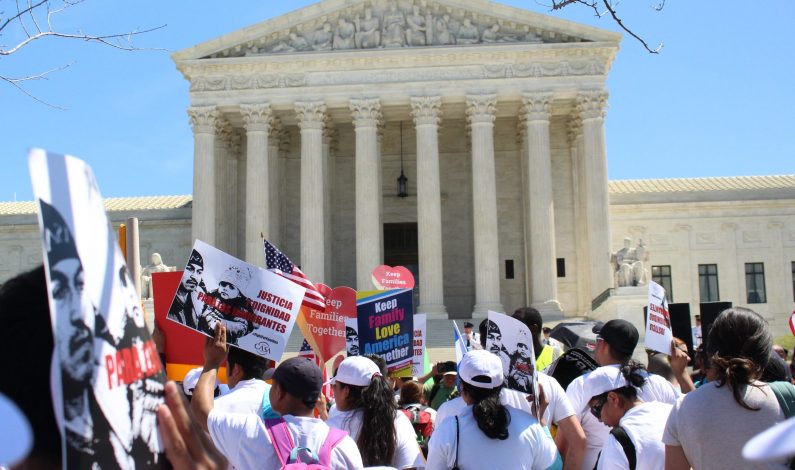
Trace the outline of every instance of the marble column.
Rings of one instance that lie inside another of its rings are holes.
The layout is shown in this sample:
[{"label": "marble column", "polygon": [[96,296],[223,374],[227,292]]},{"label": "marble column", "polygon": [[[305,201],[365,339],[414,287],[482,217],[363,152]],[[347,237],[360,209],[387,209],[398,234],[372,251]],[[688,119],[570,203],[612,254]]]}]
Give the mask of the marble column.
[{"label": "marble column", "polygon": [[584,164],[581,159],[582,152],[581,147],[582,139],[581,130],[582,124],[578,114],[574,113],[567,122],[567,137],[572,165],[572,181],[574,208],[576,265],[577,301],[576,315],[585,315],[590,309],[590,261],[589,263],[587,220],[585,213],[585,192],[583,187],[584,175]]},{"label": "marble column", "polygon": [[585,193],[585,211],[587,223],[590,270],[590,295],[592,300],[609,288],[613,287],[610,257],[609,203],[607,163],[604,132],[604,123],[608,94],[602,90],[579,92],[577,99],[577,109],[582,120],[583,150],[582,159],[584,181],[580,183]]},{"label": "marble column", "polygon": [[473,180],[473,206],[476,300],[473,315],[483,317],[489,310],[503,313],[500,296],[500,269],[498,228],[493,134],[496,109],[496,95],[492,94],[467,96],[467,117],[471,130],[472,174]]},{"label": "marble column", "polygon": [[447,314],[444,302],[440,182],[438,130],[441,116],[441,96],[436,96],[411,97],[412,116],[416,125],[417,165],[418,256],[419,262],[420,298],[418,312],[432,314]]},{"label": "marble column", "polygon": [[234,255],[234,243],[236,224],[236,190],[237,186],[236,159],[232,152],[233,129],[227,120],[219,118],[216,123],[215,158],[215,170],[216,174],[215,189],[216,193],[215,210],[216,237],[215,245],[218,249]]},{"label": "marble column", "polygon": [[325,282],[325,260],[326,254],[325,239],[325,203],[323,148],[323,130],[327,119],[325,102],[321,101],[295,102],[296,115],[301,135],[301,168],[300,203],[301,207],[300,224],[301,269],[309,279],[316,283]]},{"label": "marble column", "polygon": [[526,136],[525,141],[527,163],[523,166],[526,172],[526,201],[527,205],[525,215],[527,220],[526,245],[529,249],[530,264],[527,270],[533,269],[529,279],[530,304],[544,314],[561,314],[561,309],[557,299],[557,289],[554,210],[553,205],[551,160],[549,122],[552,93],[524,93],[522,112],[524,119]]},{"label": "marble column", "polygon": [[266,238],[280,248],[282,239],[281,234],[281,220],[282,192],[280,186],[280,173],[281,169],[280,144],[281,122],[278,118],[272,117],[268,139],[268,197],[270,202],[269,209],[269,216],[266,222],[268,227]]},{"label": "marble column", "polygon": [[324,194],[324,215],[326,256],[325,259],[325,277],[326,281],[329,285],[333,284],[333,237],[333,188],[335,169],[335,147],[337,139],[337,130],[328,123],[324,129],[323,144],[323,159],[324,165],[323,172],[325,193]]},{"label": "marble column", "polygon": [[194,155],[192,221],[192,240],[199,239],[210,244],[215,244],[215,158],[214,154],[215,146],[215,127],[219,114],[215,106],[189,107],[188,112],[194,135]]},{"label": "marble column", "polygon": [[246,176],[245,184],[246,192],[245,234],[245,261],[258,266],[264,266],[264,251],[262,238],[271,239],[269,221],[273,214],[271,207],[272,203],[276,199],[271,199],[270,172],[271,160],[275,158],[270,153],[269,136],[272,119],[272,113],[269,102],[260,104],[244,104],[240,106],[243,117],[247,137]]},{"label": "marble column", "polygon": [[354,99],[350,102],[356,137],[355,152],[356,260],[357,290],[369,290],[374,288],[371,279],[372,270],[383,262],[382,247],[382,210],[381,177],[379,161],[379,147],[378,128],[381,118],[380,103],[379,99]]}]

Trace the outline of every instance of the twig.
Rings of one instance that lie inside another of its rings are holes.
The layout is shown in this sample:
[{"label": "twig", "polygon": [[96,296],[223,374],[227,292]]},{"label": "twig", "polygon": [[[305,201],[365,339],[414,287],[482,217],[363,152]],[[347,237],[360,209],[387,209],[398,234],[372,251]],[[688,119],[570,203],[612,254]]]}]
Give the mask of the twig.
[{"label": "twig", "polygon": [[603,3],[614,20],[621,28],[641,43],[648,52],[654,54],[658,54],[663,46],[662,42],[658,45],[656,49],[651,49],[644,39],[643,39],[623,24],[622,20],[618,17],[616,11],[610,4],[609,0],[603,0]]}]

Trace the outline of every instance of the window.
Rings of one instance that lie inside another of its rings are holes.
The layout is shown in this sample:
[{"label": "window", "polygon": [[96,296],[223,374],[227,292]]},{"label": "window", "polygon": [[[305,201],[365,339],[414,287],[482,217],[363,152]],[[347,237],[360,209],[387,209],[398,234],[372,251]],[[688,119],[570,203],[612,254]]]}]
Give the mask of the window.
[{"label": "window", "polygon": [[745,263],[745,271],[747,298],[747,304],[766,303],[766,295],[764,275],[764,267],[763,263]]},{"label": "window", "polygon": [[664,265],[662,266],[652,266],[652,280],[663,287],[666,293],[666,298],[669,303],[673,302],[672,288],[671,265]]},{"label": "window", "polygon": [[556,259],[557,277],[560,278],[566,278],[565,258],[558,258]]},{"label": "window", "polygon": [[699,279],[700,301],[701,303],[719,301],[719,293],[718,272],[716,264],[702,264],[698,266]]},{"label": "window", "polygon": [[506,259],[508,260],[505,260],[505,275],[506,279],[514,279],[514,260],[510,259]]}]

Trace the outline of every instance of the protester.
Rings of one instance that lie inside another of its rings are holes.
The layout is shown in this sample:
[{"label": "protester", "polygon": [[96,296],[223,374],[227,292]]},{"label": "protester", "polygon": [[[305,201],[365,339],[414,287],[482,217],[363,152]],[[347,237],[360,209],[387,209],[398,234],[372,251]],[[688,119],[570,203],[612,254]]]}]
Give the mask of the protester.
[{"label": "protester", "polygon": [[757,313],[747,308],[736,307],[725,310],[714,320],[707,339],[707,351],[716,379],[701,386],[693,392],[682,397],[675,403],[666,425],[663,441],[666,445],[666,470],[705,469],[782,468],[780,464],[752,464],[742,461],[741,449],[750,438],[785,418],[772,387],[758,380],[769,360],[772,349],[772,337],[766,321]]},{"label": "protester", "polygon": [[474,324],[468,321],[464,323],[464,340],[468,351],[474,349],[481,349],[482,347],[480,343],[480,337],[479,333],[473,333]]},{"label": "protester", "polygon": [[550,346],[554,349],[555,357],[560,357],[564,353],[565,349],[564,345],[559,341],[551,336],[552,329],[548,327],[542,327],[543,338],[541,341],[542,345],[546,346]]},{"label": "protester", "polygon": [[[626,320],[614,319],[594,327],[593,331],[598,335],[594,357],[601,367],[572,381],[566,392],[585,432],[586,438],[586,447],[581,470],[592,470],[595,466],[598,454],[609,434],[609,428],[594,417],[588,410],[588,401],[595,395],[592,391],[593,382],[588,378],[604,367],[619,369],[630,362],[639,339],[639,334],[636,328]],[[645,402],[658,401],[664,403],[673,404],[679,395],[670,382],[657,375],[649,375],[637,395]],[[684,373],[681,359],[676,359],[677,379]],[[678,354],[675,349],[672,344],[673,353]],[[686,367],[686,354],[684,354]]]},{"label": "protester", "polygon": [[467,352],[459,366],[463,400],[468,405],[459,415],[440,424],[430,440],[427,470],[458,468],[462,470],[491,468],[502,469],[545,469],[554,463],[557,454],[553,440],[539,422],[531,414],[500,404],[500,394],[504,381],[503,367],[500,359],[494,354],[481,350]]},{"label": "protester", "polygon": [[414,429],[417,441],[425,456],[427,457],[428,441],[433,432],[436,415],[436,411],[432,408],[428,406],[424,398],[422,385],[415,381],[409,381],[404,383],[401,389],[398,404],[401,410],[410,421]]},{"label": "protester", "polygon": [[641,365],[631,364],[619,368],[603,367],[592,373],[589,379],[592,396],[588,402],[589,410],[599,421],[612,428],[602,448],[598,458],[597,470],[628,470],[637,468],[647,470],[663,470],[665,453],[662,437],[666,421],[672,405],[658,402],[645,402],[638,397],[638,392],[647,380],[647,375]]},{"label": "protester", "polygon": [[333,391],[336,402],[336,412],[329,416],[327,423],[330,427],[347,431],[357,444],[364,464],[368,466],[390,465],[399,469],[424,467],[424,461],[412,425],[403,413],[399,413],[390,387],[379,368],[372,360],[362,356],[353,356],[345,359],[340,365],[334,378],[329,381],[333,386]]},{"label": "protester", "polygon": [[773,352],[780,356],[782,360],[786,361],[788,357],[788,350],[782,346],[774,343],[773,348]]},{"label": "protester", "polygon": [[[419,378],[418,381],[423,384],[425,398],[430,407],[437,411],[444,402],[456,397],[457,392],[456,386],[457,378],[456,362],[448,361],[435,364],[427,374]],[[430,377],[434,380],[429,381]]]},{"label": "protester", "polygon": [[265,375],[270,366],[270,361],[264,358],[236,347],[230,347],[227,356],[227,381],[230,388],[228,392],[222,396],[216,398],[214,407],[220,411],[239,413],[260,413],[263,408],[263,402],[268,400],[270,386],[265,381]]},{"label": "protester", "polygon": [[693,348],[697,348],[702,345],[702,328],[701,319],[700,315],[695,315],[694,320],[695,318],[695,326],[691,327],[692,340]]},{"label": "protester", "polygon": [[[199,367],[189,370],[183,379],[182,384],[181,382],[183,392],[187,399],[191,402],[196,385],[203,370],[203,367]],[[221,389],[220,385],[217,381],[214,390],[214,397],[218,398],[221,394]]]},{"label": "protester", "polygon": [[204,370],[197,384],[191,406],[200,426],[208,432],[214,445],[228,460],[231,465],[238,469],[281,469],[280,455],[286,458],[282,452],[277,452],[273,435],[278,435],[286,422],[286,430],[295,446],[306,447],[323,460],[325,449],[329,460],[325,464],[334,469],[363,468],[361,457],[354,441],[348,436],[338,436],[321,420],[313,417],[313,411],[321,393],[322,383],[322,372],[314,362],[303,357],[294,357],[281,362],[274,372],[272,386],[269,392],[270,405],[284,420],[277,423],[273,420],[264,421],[256,414],[230,413],[215,409],[212,390],[219,366],[227,356],[226,328],[218,322],[213,338],[208,338],[204,348],[205,362]]}]

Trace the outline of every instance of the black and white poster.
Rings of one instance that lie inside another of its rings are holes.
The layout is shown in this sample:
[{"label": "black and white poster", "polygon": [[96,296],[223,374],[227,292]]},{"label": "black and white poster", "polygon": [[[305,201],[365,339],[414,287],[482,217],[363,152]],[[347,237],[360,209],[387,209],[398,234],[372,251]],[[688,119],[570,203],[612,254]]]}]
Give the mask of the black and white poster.
[{"label": "black and white poster", "polygon": [[165,459],[157,432],[156,409],[163,401],[165,374],[155,346],[147,330],[139,296],[130,277],[113,231],[107,218],[100,193],[91,168],[79,159],[34,149],[29,154],[29,165],[42,233],[44,259],[55,347],[51,375],[53,403],[63,438],[64,468],[132,469],[166,467]]},{"label": "black and white poster", "polygon": [[490,311],[488,311],[488,320],[486,349],[499,356],[502,361],[505,378],[505,387],[537,396],[535,390],[536,378],[535,355],[531,332],[524,323],[506,315]]},{"label": "black and white poster", "polygon": [[167,316],[170,320],[212,337],[217,323],[222,323],[226,327],[228,343],[263,357],[276,361],[280,360],[299,312],[306,288],[272,272],[244,262],[200,240],[196,240],[186,265],[183,276]]}]

